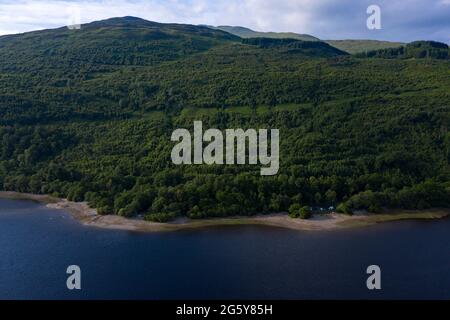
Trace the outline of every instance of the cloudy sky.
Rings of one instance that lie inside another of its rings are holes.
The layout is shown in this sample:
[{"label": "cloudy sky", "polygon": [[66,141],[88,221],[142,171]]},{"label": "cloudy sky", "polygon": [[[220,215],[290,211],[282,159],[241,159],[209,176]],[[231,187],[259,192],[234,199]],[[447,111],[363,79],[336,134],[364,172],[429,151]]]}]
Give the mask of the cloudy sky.
[{"label": "cloudy sky", "polygon": [[[217,25],[239,25],[262,31],[288,31],[311,34],[322,39],[358,39],[362,38],[386,40],[410,41],[422,39],[435,40],[450,43],[450,0],[164,0],[23,0],[0,0],[0,35],[63,26],[69,24],[79,14],[82,23],[118,16],[135,16],[159,22],[169,22]],[[381,10],[381,30],[369,30],[366,25],[368,5],[378,5]]]}]

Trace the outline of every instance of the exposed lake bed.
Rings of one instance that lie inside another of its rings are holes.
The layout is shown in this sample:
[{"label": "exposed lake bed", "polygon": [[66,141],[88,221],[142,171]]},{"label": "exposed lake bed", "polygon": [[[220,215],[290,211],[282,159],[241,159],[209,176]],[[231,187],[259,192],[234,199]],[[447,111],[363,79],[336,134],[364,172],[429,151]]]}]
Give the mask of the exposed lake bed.
[{"label": "exposed lake bed", "polygon": [[89,207],[86,202],[74,202],[46,195],[37,195],[33,194],[4,191],[0,193],[0,199],[25,200],[31,200],[46,204],[50,208],[65,210],[71,214],[84,225],[108,229],[147,232],[173,231],[217,226],[238,225],[263,225],[298,230],[332,230],[353,227],[360,227],[385,222],[401,220],[424,220],[445,218],[450,215],[450,209],[432,209],[420,211],[410,210],[403,210],[393,211],[382,214],[363,214],[349,215],[334,213],[314,215],[311,219],[306,220],[290,218],[286,213],[271,214],[248,216],[241,216],[222,218],[213,218],[196,220],[181,218],[169,223],[159,223],[146,221],[141,218],[126,218],[115,215],[98,215],[96,210]]}]

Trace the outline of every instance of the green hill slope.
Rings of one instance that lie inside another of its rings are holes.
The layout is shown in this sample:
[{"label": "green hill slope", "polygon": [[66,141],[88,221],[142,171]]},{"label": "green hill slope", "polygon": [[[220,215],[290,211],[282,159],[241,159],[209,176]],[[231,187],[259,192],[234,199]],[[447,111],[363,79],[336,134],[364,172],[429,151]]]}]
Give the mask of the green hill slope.
[{"label": "green hill slope", "polygon": [[[231,55],[223,59],[234,59],[247,50],[252,56],[271,57],[277,59],[296,58],[333,57],[344,53],[323,43],[292,41],[267,50],[256,43],[251,47],[241,44],[242,39],[227,33],[190,25],[162,24],[129,17],[106,20],[83,25],[80,30],[69,30],[65,28],[27,33],[20,35],[0,37],[0,70],[1,74],[0,101],[12,107],[0,109],[0,123],[8,124],[17,121],[27,123],[39,120],[52,120],[72,118],[95,119],[103,117],[129,116],[133,111],[152,108],[162,108],[167,91],[172,87],[164,80],[171,75],[149,68],[173,62],[182,61],[190,56],[206,53],[200,57],[208,61],[210,51],[227,53]],[[150,72],[156,77],[146,83],[139,79]],[[184,80],[185,75],[180,75],[179,82],[190,81],[189,77]],[[220,70],[222,65],[207,71],[208,75],[216,69]],[[128,79],[129,72],[140,77]],[[119,88],[116,83],[122,83],[121,79],[127,79]],[[178,76],[178,70],[174,69],[166,72],[174,72]],[[190,96],[187,91],[183,96]]]},{"label": "green hill slope", "polygon": [[431,59],[450,59],[450,50],[447,44],[438,42],[430,41],[415,41],[399,48],[383,49],[365,52],[365,53],[358,54],[358,57],[381,58],[394,59],[392,58],[403,59],[422,59],[426,58]]},{"label": "green hill slope", "polygon": [[252,30],[248,28],[237,26],[220,26],[216,27],[208,26],[211,28],[218,30],[222,30],[240,37],[243,38],[274,38],[278,39],[287,38],[300,40],[305,41],[319,41],[319,39],[310,35],[305,34],[301,34],[290,32],[260,32]]},{"label": "green hill slope", "polygon": [[399,42],[395,42],[372,40],[326,40],[325,42],[339,49],[347,52],[351,54],[359,53],[364,52],[376,50],[401,47],[404,43]]},{"label": "green hill slope", "polygon": [[305,41],[293,39],[284,39],[262,38],[248,38],[243,40],[243,43],[265,49],[277,50],[281,52],[306,56],[317,58],[325,58],[323,57],[331,58],[331,57],[347,55],[347,53],[331,46],[324,42],[318,41]]},{"label": "green hill slope", "polygon": [[[57,29],[0,38],[0,186],[5,190],[52,194],[78,201],[86,200],[105,214],[132,216],[139,213],[152,220],[165,221],[177,216],[202,217],[287,211],[292,204],[316,206],[339,206],[343,212],[363,208],[377,213],[384,207],[418,208],[449,206],[450,108],[450,61],[443,59],[385,59],[349,56],[325,44],[260,39],[243,41],[229,34],[195,26],[158,24],[130,18],[120,18],[84,25],[80,31]],[[193,120],[202,120],[206,128],[278,128],[280,132],[280,172],[274,177],[260,177],[260,165],[212,166],[174,166],[170,160],[171,134],[176,128],[192,128]]]},{"label": "green hill slope", "polygon": [[156,23],[133,17],[125,17],[123,18],[114,18],[82,25],[80,30],[70,30],[66,27],[61,28],[0,37],[0,55],[4,65],[7,61],[21,62],[25,68],[28,62],[36,62],[32,59],[40,59],[43,64],[45,59],[51,59],[53,64],[63,64],[68,62],[73,64],[132,65],[149,65],[177,59],[183,56],[204,51],[220,43],[235,41],[240,41],[240,38],[218,30],[211,30],[210,28],[187,25]]},{"label": "green hill slope", "polygon": [[[222,30],[240,37],[243,38],[262,38],[285,39],[293,39],[305,41],[322,41],[318,38],[307,34],[301,34],[289,32],[284,32],[280,33],[274,32],[258,32],[245,27],[235,26],[217,26],[219,27],[207,26],[216,30]],[[405,44],[400,42],[395,42],[372,40],[366,40],[362,39],[360,40],[325,40],[323,41],[338,49],[352,54],[369,51],[391,48],[398,48]]]}]

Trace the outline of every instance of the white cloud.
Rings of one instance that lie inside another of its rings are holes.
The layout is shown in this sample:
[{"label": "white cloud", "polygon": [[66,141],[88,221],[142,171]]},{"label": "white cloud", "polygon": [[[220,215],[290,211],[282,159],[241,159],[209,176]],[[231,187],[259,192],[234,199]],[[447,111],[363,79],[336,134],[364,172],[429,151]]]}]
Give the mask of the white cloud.
[{"label": "white cloud", "polygon": [[0,34],[14,33],[47,28],[59,27],[67,24],[69,17],[67,8],[75,4],[81,8],[81,22],[85,23],[112,17],[135,16],[154,21],[217,25],[237,25],[249,27],[261,31],[288,31],[311,34],[324,39],[339,38],[376,38],[407,41],[436,36],[436,40],[447,41],[450,33],[450,21],[448,7],[450,0],[376,0],[382,11],[383,30],[378,32],[369,32],[366,28],[366,9],[374,0],[114,0],[0,0]]},{"label": "white cloud", "polygon": [[243,25],[261,30],[309,32],[313,30],[311,26],[313,21],[310,12],[317,1],[309,0],[217,0],[213,1],[203,0],[171,0],[167,1],[155,0],[121,0],[115,1],[105,0],[91,1],[87,0],[75,1],[41,0],[19,0],[17,1],[0,1],[0,32],[11,31],[26,31],[45,28],[64,26],[69,17],[66,9],[76,3],[81,9],[81,19],[83,23],[113,17],[130,15],[161,22],[173,22],[197,24],[226,25]]}]

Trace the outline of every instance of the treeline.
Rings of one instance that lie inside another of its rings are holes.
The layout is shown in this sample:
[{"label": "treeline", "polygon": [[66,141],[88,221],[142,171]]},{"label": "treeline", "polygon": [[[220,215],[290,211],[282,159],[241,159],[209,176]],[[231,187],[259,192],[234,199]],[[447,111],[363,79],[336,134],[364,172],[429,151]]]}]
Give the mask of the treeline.
[{"label": "treeline", "polygon": [[444,60],[450,58],[450,53],[448,45],[439,42],[429,41],[416,41],[403,46],[396,48],[390,48],[359,53],[354,56],[361,58],[378,58],[391,59],[396,58],[405,59],[409,59],[413,58],[418,59],[440,59]]},{"label": "treeline", "polygon": [[306,41],[294,39],[287,39],[265,38],[247,38],[242,40],[243,44],[251,45],[266,49],[276,49],[283,50],[282,52],[292,53],[296,53],[304,56],[308,56],[316,58],[323,57],[344,56],[349,54],[332,46],[324,42],[320,41]]},{"label": "treeline", "polygon": [[356,210],[363,210],[374,213],[381,213],[386,208],[396,208],[421,210],[436,207],[450,207],[450,183],[444,181],[428,180],[424,182],[410,187],[405,187],[400,190],[390,189],[380,192],[374,192],[370,190],[361,192],[353,196],[348,200],[343,202],[337,207],[337,211],[341,213],[351,214]]}]

